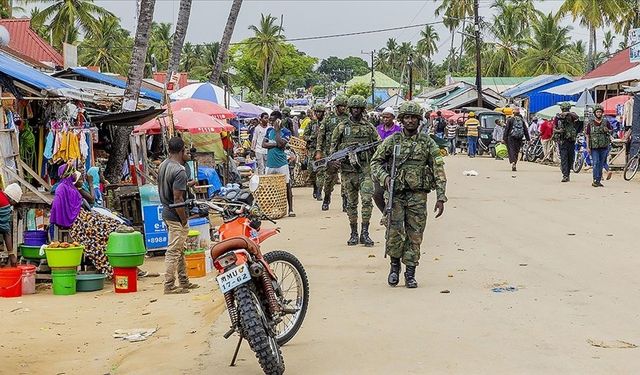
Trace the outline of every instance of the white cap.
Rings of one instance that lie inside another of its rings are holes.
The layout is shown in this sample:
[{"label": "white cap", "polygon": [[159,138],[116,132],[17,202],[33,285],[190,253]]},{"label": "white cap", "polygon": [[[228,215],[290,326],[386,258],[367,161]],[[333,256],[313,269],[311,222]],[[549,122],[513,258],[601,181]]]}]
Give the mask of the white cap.
[{"label": "white cap", "polygon": [[382,111],[382,115],[386,114],[390,114],[394,116],[395,118],[395,113],[392,107],[387,107]]},{"label": "white cap", "polygon": [[16,202],[20,202],[23,193],[21,188],[20,187],[17,183],[13,183],[9,185],[4,189],[5,194],[14,201]]}]

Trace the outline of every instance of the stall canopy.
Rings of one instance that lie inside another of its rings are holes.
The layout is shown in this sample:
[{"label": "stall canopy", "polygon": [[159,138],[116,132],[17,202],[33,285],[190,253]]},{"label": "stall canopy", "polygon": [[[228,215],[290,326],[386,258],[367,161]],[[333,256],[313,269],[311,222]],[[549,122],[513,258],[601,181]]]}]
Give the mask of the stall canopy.
[{"label": "stall canopy", "polygon": [[631,99],[631,96],[627,95],[618,95],[620,96],[615,96],[605,100],[601,104],[604,110],[605,115],[615,116],[618,114],[618,110],[619,106],[623,106],[627,101]]},{"label": "stall canopy", "polygon": [[620,73],[610,77],[605,77],[601,79],[603,80],[598,81],[598,86],[608,85],[612,85],[616,84],[621,83],[636,81],[640,80],[640,66],[636,66]]},{"label": "stall canopy", "polygon": [[269,111],[266,111],[262,108],[251,103],[243,102],[239,101],[240,107],[238,108],[233,108],[232,110],[236,115],[240,119],[256,118],[260,116],[261,113],[265,112],[270,113]]},{"label": "stall canopy", "polygon": [[[558,104],[551,106],[540,111],[536,113],[537,117],[542,119],[549,120],[554,118],[557,114],[561,112],[561,110]],[[584,113],[586,107],[575,107],[575,106],[571,108],[571,112],[575,112],[579,116],[580,120],[584,120]],[[576,103],[571,103],[574,105]]]},{"label": "stall canopy", "polygon": [[[205,114],[191,111],[181,110],[173,113],[173,121],[175,130],[185,132],[196,134],[205,133],[220,133],[224,131],[231,131],[235,130],[234,126]],[[161,134],[163,126],[169,126],[169,118],[165,117],[160,117],[150,120],[134,129],[134,134]]]},{"label": "stall canopy", "polygon": [[227,92],[222,88],[208,82],[202,83],[190,84],[171,94],[170,97],[173,100],[181,100],[191,98],[210,101],[225,106],[225,96],[227,97],[228,107],[232,109],[240,107],[240,104]]},{"label": "stall canopy", "polygon": [[[71,78],[77,76],[93,82],[96,82],[105,84],[124,89],[127,87],[126,81],[114,75],[110,75],[94,71],[86,68],[78,67],[74,68],[70,68],[64,71],[53,74],[54,77]],[[150,99],[156,102],[162,102],[162,94],[147,88],[141,86],[140,93],[141,97]]]},{"label": "stall canopy", "polygon": [[28,66],[8,56],[4,53],[0,52],[0,72],[3,76],[22,84],[26,85],[37,91],[43,91],[55,94],[55,90],[64,89],[71,89],[72,87],[50,76]]},{"label": "stall canopy", "polygon": [[[237,117],[234,113],[220,105],[219,105],[210,101],[190,98],[169,103],[173,111],[186,110],[205,114],[220,119],[231,119]],[[163,108],[167,108],[166,104]]]},{"label": "stall canopy", "polygon": [[92,122],[97,124],[127,126],[134,126],[142,124],[154,119],[156,117],[165,111],[164,109],[149,108],[145,110],[125,112],[113,113],[97,116],[92,116],[91,118]]}]

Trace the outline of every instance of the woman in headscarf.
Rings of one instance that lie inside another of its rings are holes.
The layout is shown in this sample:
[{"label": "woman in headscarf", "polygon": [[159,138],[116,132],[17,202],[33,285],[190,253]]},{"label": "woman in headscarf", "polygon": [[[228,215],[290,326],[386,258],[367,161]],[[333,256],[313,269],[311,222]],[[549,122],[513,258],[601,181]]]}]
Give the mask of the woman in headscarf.
[{"label": "woman in headscarf", "polygon": [[93,264],[97,270],[111,277],[113,271],[105,254],[109,234],[115,231],[121,224],[116,220],[92,211],[83,208],[83,197],[79,190],[82,185],[82,175],[69,165],[64,165],[59,168],[59,174],[62,178],[56,190],[51,210],[50,219],[51,223],[66,228],[70,228],[71,239],[85,246],[84,254]]}]

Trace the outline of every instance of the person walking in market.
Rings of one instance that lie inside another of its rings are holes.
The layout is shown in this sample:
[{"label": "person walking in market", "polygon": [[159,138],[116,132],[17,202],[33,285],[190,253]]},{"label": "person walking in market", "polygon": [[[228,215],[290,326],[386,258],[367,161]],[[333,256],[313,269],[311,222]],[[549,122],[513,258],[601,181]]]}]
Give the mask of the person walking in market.
[{"label": "person walking in market", "polygon": [[571,104],[567,102],[560,103],[561,112],[556,115],[553,124],[553,140],[557,143],[560,156],[560,167],[563,176],[561,182],[570,182],[570,173],[575,157],[575,144],[579,128],[578,122],[579,118],[576,113],[570,112]]},{"label": "person walking in market", "polygon": [[480,123],[475,117],[475,112],[469,112],[468,117],[464,124],[466,129],[467,137],[467,149],[469,158],[474,158],[477,153],[477,145],[479,134],[479,127]]},{"label": "person walking in market", "polygon": [[[338,95],[334,100],[335,112],[333,112],[322,121],[319,130],[317,139],[316,160],[329,156],[331,148],[331,140],[333,132],[340,122],[348,120],[347,107],[348,98],[344,95]],[[319,170],[320,180],[324,182],[323,186],[324,196],[322,206],[322,211],[327,211],[331,202],[331,197],[334,187],[338,181],[338,176],[339,168],[330,165]],[[346,196],[343,190],[343,185],[341,185],[341,194],[343,202],[343,211],[346,211]]]},{"label": "person walking in market", "polygon": [[441,113],[441,111],[437,111],[435,119],[433,120],[433,124],[434,132],[435,136],[441,139],[445,139],[444,135],[446,130],[447,122],[444,118]]},{"label": "person walking in market", "polygon": [[[393,108],[387,106],[381,114],[382,122],[376,129],[381,140],[383,140],[396,133],[402,131],[402,127],[395,121],[395,114]],[[383,186],[378,181],[374,179],[374,192],[373,199],[376,206],[380,211],[380,212],[384,214],[385,203]],[[387,222],[383,216],[381,223]]]},{"label": "person walking in market", "polygon": [[257,168],[257,174],[261,175],[265,173],[265,167],[267,154],[267,150],[262,146],[263,141],[266,135],[269,125],[269,115],[264,111],[260,116],[259,125],[255,127],[252,139],[252,149],[255,153]]},{"label": "person walking in market", "polygon": [[593,187],[601,187],[605,186],[601,182],[603,169],[607,163],[606,161],[611,143],[611,137],[613,128],[609,121],[603,116],[604,112],[603,107],[597,104],[594,108],[594,118],[590,120],[585,128],[585,132],[587,145],[587,149],[591,156],[592,160]]},{"label": "person walking in market", "polygon": [[324,118],[326,108],[324,104],[316,104],[313,108],[313,112],[316,118],[310,122],[305,128],[303,138],[306,142],[307,156],[307,168],[310,172],[309,177],[313,187],[313,199],[322,200],[322,184],[324,181],[319,178],[317,171],[314,171],[311,165],[315,157],[317,146],[317,141],[320,124]]},{"label": "person walking in market", "polygon": [[[372,151],[365,151],[357,155],[358,165],[352,165],[346,157],[340,164],[342,181],[347,197],[347,210],[351,231],[350,237],[346,244],[353,247],[359,243],[369,247],[375,244],[369,235],[369,225],[373,207],[372,198],[374,191],[374,185],[371,177],[370,162]],[[364,111],[366,107],[366,99],[359,95],[353,95],[348,100],[348,106],[350,113],[350,117],[339,124],[332,133],[330,154],[353,145],[363,145],[378,141],[380,137],[373,126],[363,118]],[[361,200],[361,228],[360,237],[358,237],[358,200],[359,196]]]},{"label": "person walking in market", "polygon": [[288,206],[288,217],[296,217],[293,208],[292,179],[292,175],[290,167],[289,158],[286,151],[286,147],[290,140],[291,134],[289,130],[283,126],[282,119],[282,114],[278,111],[273,111],[270,115],[270,122],[272,126],[268,131],[263,142],[263,147],[268,150],[266,167],[265,171],[267,175],[274,174],[281,174],[285,176],[286,191]]},{"label": "person walking in market", "polygon": [[281,112],[282,116],[281,123],[283,128],[286,128],[290,132],[292,136],[298,136],[298,128],[294,122],[293,118],[291,116],[291,108],[289,107],[284,107]]},{"label": "person walking in market", "polygon": [[371,161],[372,174],[389,189],[391,180],[390,171],[386,168],[391,165],[395,153],[397,170],[391,206],[391,223],[386,241],[385,252],[390,258],[391,267],[388,277],[388,284],[395,287],[398,283],[401,270],[401,262],[405,264],[405,287],[415,289],[418,285],[414,274],[419,263],[422,242],[427,220],[427,196],[430,191],[436,190],[435,218],[443,215],[446,199],[446,177],[443,158],[436,142],[429,136],[418,132],[418,125],[422,116],[422,108],[416,102],[405,102],[400,107],[398,116],[403,125],[403,131],[388,138],[378,147]]},{"label": "person walking in market", "polygon": [[543,148],[544,157],[543,158],[542,163],[545,164],[554,162],[554,142],[552,138],[553,130],[553,125],[552,121],[548,120],[543,120],[540,125],[540,137]]},{"label": "person walking in market", "polygon": [[512,171],[517,171],[517,164],[518,158],[523,142],[524,137],[528,143],[530,140],[530,136],[524,119],[520,113],[520,109],[516,107],[513,111],[513,116],[507,119],[506,127],[505,127],[503,140],[507,144],[509,159],[511,165]]},{"label": "person walking in market", "polygon": [[[190,155],[186,148],[183,140],[178,137],[173,137],[168,141],[169,157],[161,163],[158,173],[158,188],[160,200],[163,206],[162,216],[168,228],[169,242],[165,256],[165,263],[166,267],[164,289],[164,294],[177,294],[188,293],[190,289],[199,288],[197,284],[190,283],[187,273],[184,252],[189,229],[188,224],[188,209],[184,207],[173,208],[169,205],[185,202],[188,178],[184,165],[190,159]],[[179,286],[175,286],[177,272]]]},{"label": "person walking in market", "polygon": [[[496,145],[497,146],[503,144],[504,144],[504,132],[505,128],[504,121],[500,118],[499,118],[494,121],[495,125],[494,129],[492,133],[492,138]],[[498,160],[503,160],[503,158],[496,151],[495,159]]]},{"label": "person walking in market", "polygon": [[457,139],[458,125],[456,121],[448,120],[446,128],[446,137],[449,145],[448,148],[448,153],[451,155],[455,155],[457,152]]}]

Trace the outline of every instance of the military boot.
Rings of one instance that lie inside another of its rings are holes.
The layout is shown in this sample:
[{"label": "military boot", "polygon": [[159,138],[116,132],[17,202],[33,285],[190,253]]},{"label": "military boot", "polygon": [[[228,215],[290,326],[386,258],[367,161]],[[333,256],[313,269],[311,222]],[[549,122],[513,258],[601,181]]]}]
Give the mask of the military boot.
[{"label": "military boot", "polygon": [[346,195],[342,195],[342,211],[346,213],[347,211],[347,197]]},{"label": "military boot", "polygon": [[362,223],[362,227],[361,234],[359,240],[360,244],[364,244],[367,247],[372,247],[374,246],[374,242],[369,236],[369,230],[368,232],[369,227],[369,223]]},{"label": "military boot", "polygon": [[415,273],[416,267],[414,266],[406,266],[406,269],[404,274],[405,278],[405,286],[408,288],[417,288],[418,284],[415,278]]},{"label": "military boot", "polygon": [[318,195],[318,190],[316,186],[314,184],[313,191],[312,195],[314,199],[317,199]]},{"label": "military boot", "polygon": [[393,287],[397,286],[399,282],[399,276],[401,269],[401,265],[400,258],[395,258],[391,257],[391,263],[390,270],[388,278],[388,284]]},{"label": "military boot", "polygon": [[351,230],[351,234],[349,240],[347,241],[347,245],[350,246],[354,246],[358,244],[359,240],[358,236],[357,223],[353,223],[355,224],[350,224]]},{"label": "military boot", "polygon": [[325,194],[325,195],[322,206],[322,211],[328,211],[331,200],[329,195]]}]

